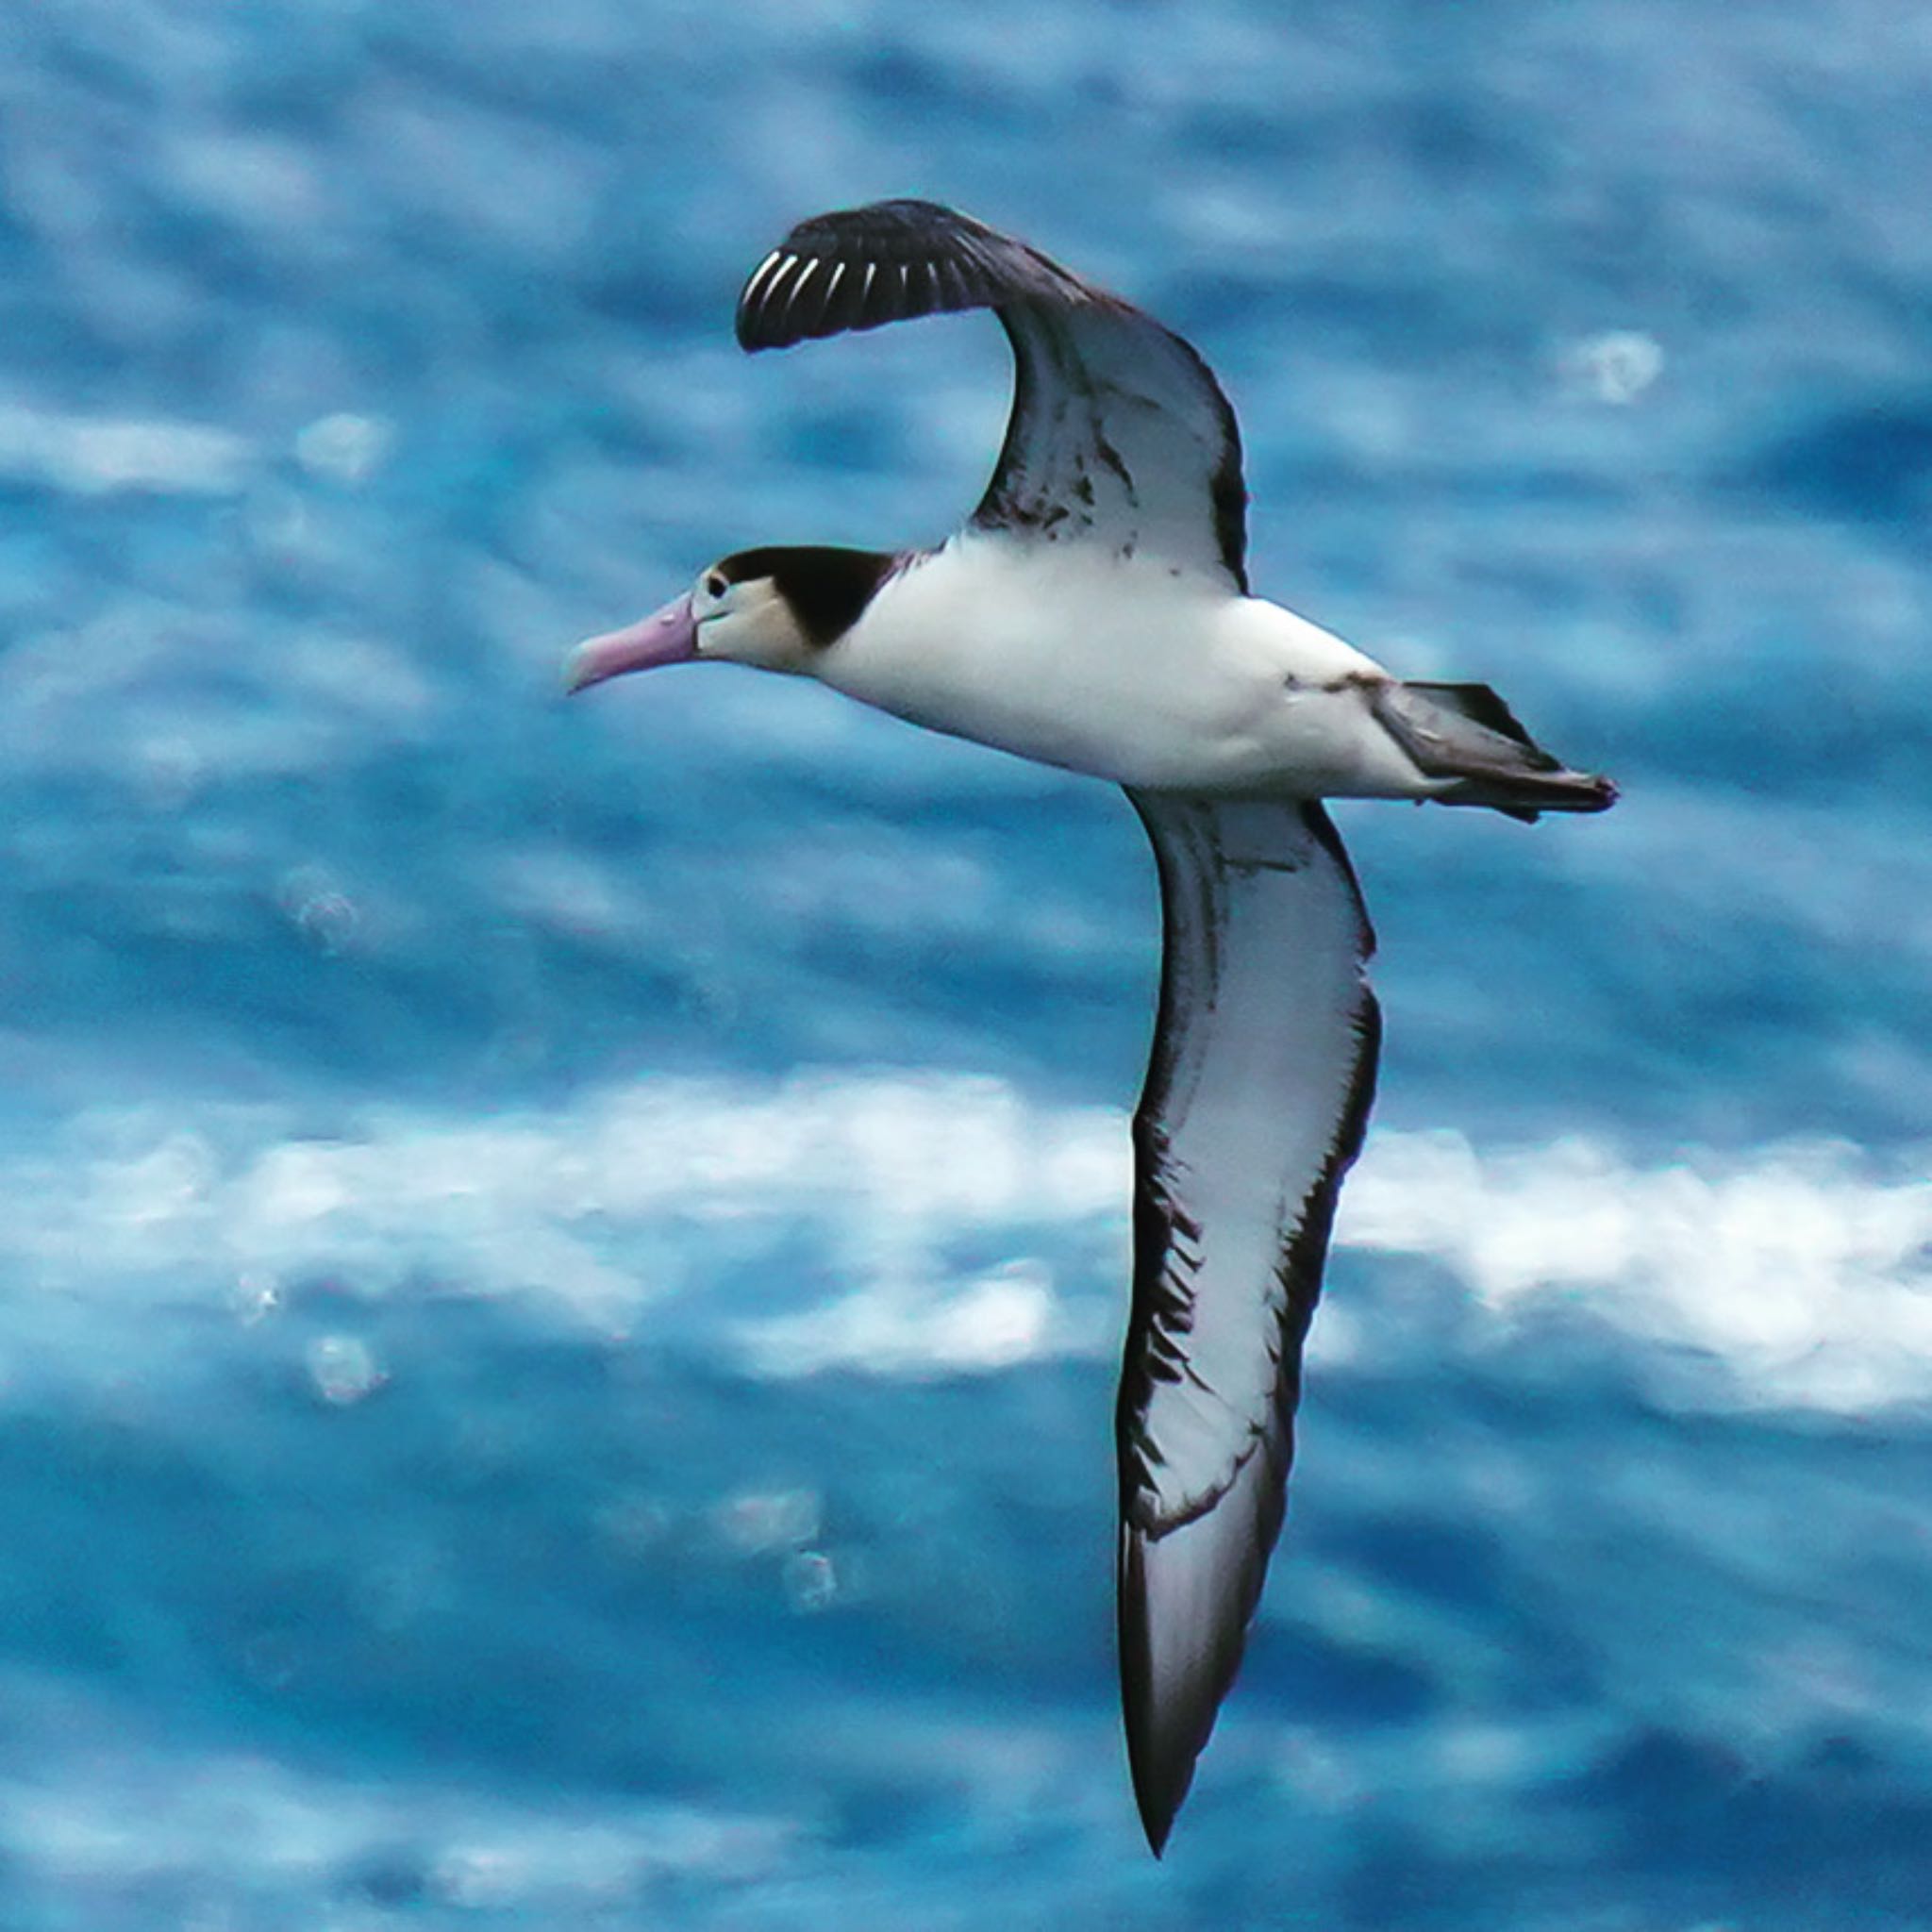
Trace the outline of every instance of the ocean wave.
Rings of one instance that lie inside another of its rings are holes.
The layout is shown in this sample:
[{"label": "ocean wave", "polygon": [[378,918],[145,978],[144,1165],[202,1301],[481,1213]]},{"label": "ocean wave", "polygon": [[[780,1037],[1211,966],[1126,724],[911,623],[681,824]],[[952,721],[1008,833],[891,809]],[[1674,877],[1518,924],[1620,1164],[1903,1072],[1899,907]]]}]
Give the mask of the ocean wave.
[{"label": "ocean wave", "polygon": [[[392,1783],[334,1777],[255,1753],[207,1751],[189,1762],[163,1741],[126,1734],[125,1717],[16,1676],[8,1688],[29,1709],[96,1735],[88,1780],[57,1785],[19,1774],[0,1778],[0,1797],[21,1850],[12,1873],[121,1924],[115,1910],[139,1896],[175,1924],[233,1924],[223,1900],[297,1914],[314,1894],[357,1901],[386,1919],[391,1908],[474,1914],[580,1914],[621,1907],[666,1880],[748,1886],[792,1863],[802,1834],[793,1821],[660,1802],[580,1798],[575,1803],[522,1806],[506,1794],[417,1777]],[[207,1874],[221,1871],[219,1899]]]},{"label": "ocean wave", "polygon": [[[322,1276],[371,1296],[434,1280],[469,1294],[547,1296],[598,1328],[638,1333],[654,1304],[735,1275],[782,1274],[784,1285],[724,1297],[705,1337],[760,1373],[797,1374],[841,1365],[893,1376],[993,1370],[1047,1356],[1105,1353],[1117,1328],[1130,1177],[1125,1122],[1112,1110],[1041,1102],[1003,1080],[958,1074],[820,1071],[775,1081],[646,1079],[581,1095],[569,1106],[474,1119],[374,1108],[324,1137],[296,1133],[276,1111],[217,1106],[179,1113],[84,1111],[53,1145],[0,1162],[1,1255],[14,1278],[76,1298],[217,1294],[253,1320],[293,1284]],[[1506,1339],[1550,1308],[1595,1324],[1634,1360],[1669,1365],[1674,1391],[1690,1401],[1850,1411],[1920,1400],[1932,1391],[1932,1181],[1842,1143],[1785,1143],[1644,1163],[1583,1137],[1539,1146],[1480,1147],[1459,1132],[1376,1133],[1344,1195],[1336,1241],[1357,1261],[1317,1325],[1316,1352],[1338,1364],[1376,1347],[1411,1316],[1414,1298],[1378,1295],[1377,1257],[1425,1260],[1453,1282],[1479,1336]],[[816,1257],[806,1270],[768,1270],[777,1247],[804,1241]],[[316,1370],[319,1387],[368,1384],[332,1356]]]},{"label": "ocean wave", "polygon": [[128,418],[68,413],[18,403],[0,404],[0,481],[36,485],[86,498],[134,491],[169,494],[225,496],[240,492],[247,480],[253,453],[245,438],[225,428],[158,417]]}]

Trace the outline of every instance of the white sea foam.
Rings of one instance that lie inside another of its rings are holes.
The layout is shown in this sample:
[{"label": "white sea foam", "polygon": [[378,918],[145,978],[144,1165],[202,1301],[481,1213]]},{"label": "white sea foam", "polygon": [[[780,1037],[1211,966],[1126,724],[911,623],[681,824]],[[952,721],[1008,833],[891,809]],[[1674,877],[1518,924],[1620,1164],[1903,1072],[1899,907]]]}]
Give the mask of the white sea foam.
[{"label": "white sea foam", "polygon": [[[812,1243],[823,1259],[771,1304],[720,1317],[720,1336],[758,1372],[793,1374],[850,1364],[889,1375],[992,1370],[1043,1356],[1106,1351],[1117,1327],[1129,1178],[1125,1123],[1110,1110],[1034,1103],[1007,1082],[967,1076],[829,1073],[765,1083],[651,1079],[593,1093],[552,1111],[459,1121],[373,1109],[335,1139],[300,1138],[271,1114],[211,1107],[193,1118],[83,1114],[52,1147],[0,1161],[0,1261],[9,1275],[73,1295],[209,1286],[246,1322],[275,1311],[279,1282],[321,1274],[369,1295],[427,1278],[472,1293],[547,1293],[599,1328],[636,1329],[656,1299],[705,1284],[783,1240]],[[1462,1289],[1477,1328],[1506,1338],[1531,1311],[1563,1307],[1664,1361],[1705,1360],[1712,1399],[1858,1410],[1932,1392],[1932,1183],[1840,1145],[1785,1145],[1646,1164],[1581,1139],[1535,1148],[1480,1149],[1457,1133],[1376,1135],[1344,1195],[1337,1242],[1361,1254],[1424,1257]],[[1352,1300],[1333,1296],[1317,1344],[1331,1359],[1374,1354],[1377,1324],[1406,1318],[1378,1305],[1373,1272]]]},{"label": "white sea foam", "polygon": [[1654,385],[1664,369],[1665,356],[1659,344],[1648,334],[1635,330],[1609,330],[1572,343],[1561,359],[1565,381],[1577,391],[1607,405],[1625,406],[1637,401]]},{"label": "white sea foam", "polygon": [[[577,1913],[624,1907],[644,1887],[666,1878],[741,1880],[783,1869],[794,1857],[802,1834],[791,1820],[661,1804],[579,1804],[535,1810],[460,1786],[343,1784],[310,1775],[259,1756],[202,1755],[189,1769],[143,1740],[118,1737],[92,1752],[88,1780],[60,1784],[25,1776],[0,1777],[0,1801],[34,1877],[82,1904],[97,1896],[104,1909],[129,1890],[194,1886],[214,1871],[241,1896],[272,1903],[313,1885],[347,1891],[387,1873],[434,1904],[488,1912]],[[208,1925],[240,1924],[211,1905]]]},{"label": "white sea foam", "polygon": [[224,429],[166,419],[125,418],[67,414],[16,403],[0,405],[0,476],[39,483],[79,495],[99,495],[132,490],[195,495],[229,495],[239,491],[245,481],[251,451],[243,438]]},{"label": "white sea foam", "polygon": [[1001,1368],[1048,1353],[1079,1352],[1091,1326],[1072,1319],[1054,1294],[1054,1273],[1038,1258],[1013,1262],[957,1287],[892,1280],[858,1290],[828,1306],[746,1325],[741,1337],[754,1360],[770,1374],[797,1374],[841,1365],[861,1365],[880,1374],[912,1374]]}]

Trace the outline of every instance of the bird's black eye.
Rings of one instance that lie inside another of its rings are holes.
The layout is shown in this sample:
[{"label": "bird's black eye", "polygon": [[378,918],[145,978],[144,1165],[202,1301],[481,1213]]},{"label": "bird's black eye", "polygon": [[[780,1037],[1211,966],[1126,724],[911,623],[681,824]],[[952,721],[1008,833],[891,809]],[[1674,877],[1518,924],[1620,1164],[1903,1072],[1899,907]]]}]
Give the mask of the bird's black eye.
[{"label": "bird's black eye", "polygon": [[722,574],[714,571],[707,575],[704,585],[707,594],[714,599],[720,599],[724,595],[728,586],[727,581]]}]

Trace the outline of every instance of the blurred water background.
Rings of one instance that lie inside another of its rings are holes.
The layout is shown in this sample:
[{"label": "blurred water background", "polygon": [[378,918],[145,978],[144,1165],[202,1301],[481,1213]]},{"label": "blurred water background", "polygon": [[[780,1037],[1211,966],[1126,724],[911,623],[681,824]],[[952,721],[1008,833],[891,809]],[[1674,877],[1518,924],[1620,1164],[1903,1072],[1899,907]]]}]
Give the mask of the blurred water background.
[{"label": "blurred water background", "polygon": [[[1932,15],[1888,0],[1498,0],[651,3],[612,0],[45,0],[7,9],[0,146],[0,1924],[25,1932],[418,1927],[1847,1928],[1932,1924]],[[1112,1357],[1124,1306],[1126,1140],[1157,971],[1152,869],[1119,797],[748,674],[681,672],[561,704],[558,657],[745,542],[937,539],[975,499],[1004,422],[1005,345],[981,316],[747,360],[728,332],[739,279],[795,218],[891,192],[955,201],[1141,299],[1202,345],[1243,415],[1257,584],[1413,675],[1491,679],[1548,744],[1624,783],[1617,812],[1529,829],[1472,815],[1341,808],[1378,921],[1390,1049],[1317,1328],[1291,1524],[1241,1683],[1162,1867],[1141,1847],[1118,1742],[1110,1631]]]}]

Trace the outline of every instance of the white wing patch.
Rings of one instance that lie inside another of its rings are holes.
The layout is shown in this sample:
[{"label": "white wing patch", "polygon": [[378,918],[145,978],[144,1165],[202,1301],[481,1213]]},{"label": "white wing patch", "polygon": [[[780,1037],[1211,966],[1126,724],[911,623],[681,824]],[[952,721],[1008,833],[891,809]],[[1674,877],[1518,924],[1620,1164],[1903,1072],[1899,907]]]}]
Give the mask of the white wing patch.
[{"label": "white wing patch", "polygon": [[807,261],[791,286],[788,299],[788,313],[795,308],[821,264],[816,258]]},{"label": "white wing patch", "polygon": [[1146,1087],[1137,1117],[1136,1280],[1118,1414],[1122,1522],[1120,1608],[1124,1697],[1136,1788],[1150,1838],[1158,1849],[1234,1674],[1285,1505],[1301,1351],[1319,1290],[1337,1191],[1360,1141],[1374,1084],[1379,1017],[1363,972],[1374,940],[1341,844],[1320,807],[1133,794],[1159,859],[1166,939],[1159,1022]]},{"label": "white wing patch", "polygon": [[783,250],[774,250],[762,261],[747,282],[741,300],[747,303],[754,303],[760,299],[760,292],[765,282],[784,258]]}]

